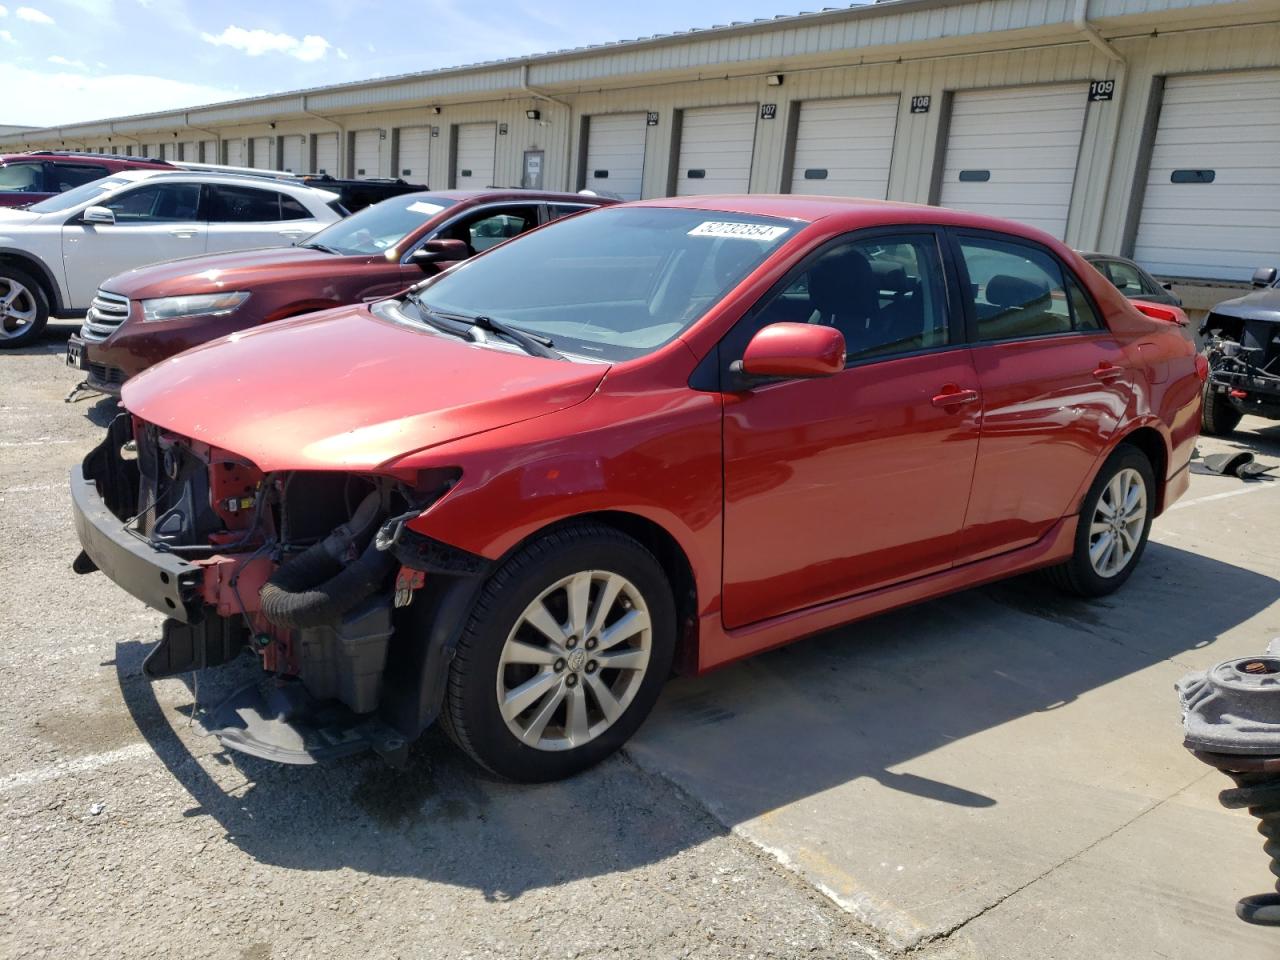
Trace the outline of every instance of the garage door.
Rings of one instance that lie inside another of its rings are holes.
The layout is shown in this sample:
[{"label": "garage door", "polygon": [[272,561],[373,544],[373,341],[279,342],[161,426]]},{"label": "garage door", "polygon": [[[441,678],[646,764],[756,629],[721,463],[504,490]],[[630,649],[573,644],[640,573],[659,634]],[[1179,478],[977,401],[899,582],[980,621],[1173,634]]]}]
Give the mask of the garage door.
[{"label": "garage door", "polygon": [[415,184],[427,184],[429,176],[429,157],[431,140],[429,127],[405,127],[398,130],[397,160],[395,175]]},{"label": "garage door", "polygon": [[178,159],[177,152],[178,144],[175,142],[163,142],[161,145],[161,159],[168,161],[172,161]]},{"label": "garage door", "polygon": [[250,151],[250,165],[260,170],[269,170],[275,166],[274,158],[271,154],[271,137],[253,137],[248,144],[248,151]]},{"label": "garage door", "polygon": [[456,172],[454,186],[458,189],[481,189],[493,185],[495,179],[496,124],[492,123],[460,124],[456,129]]},{"label": "garage door", "polygon": [[690,109],[683,111],[680,148],[675,194],[679,196],[730,193],[746,193],[749,188],[757,110],[755,105]]},{"label": "garage door", "polygon": [[1041,229],[1059,238],[1064,238],[1088,96],[1086,85],[1070,84],[954,93],[940,198],[941,205],[1012,219]]},{"label": "garage door", "polygon": [[290,135],[282,138],[281,145],[281,164],[283,169],[289,172],[298,173],[308,172],[305,165],[306,152],[306,138],[298,135]]},{"label": "garage door", "polygon": [[352,140],[352,175],[357,178],[375,178],[380,176],[380,146],[381,142],[378,130],[363,130],[354,132]]},{"label": "garage door", "polygon": [[200,162],[207,163],[218,163],[220,159],[217,152],[218,141],[214,140],[200,141],[200,152],[196,159]]},{"label": "garage door", "polygon": [[1211,279],[1248,281],[1257,266],[1280,266],[1280,70],[1170,78],[1166,82],[1135,245],[1135,258],[1156,274]]},{"label": "garage door", "polygon": [[187,162],[197,162],[199,155],[199,144],[195,141],[186,141],[181,144],[180,151],[180,159]]},{"label": "garage door", "polygon": [[337,176],[339,172],[338,159],[338,133],[329,133],[317,134],[315,138],[315,172]]},{"label": "garage door", "polygon": [[877,199],[886,199],[898,109],[898,97],[869,97],[849,99],[812,101],[802,103],[796,137],[791,190],[793,194],[850,196]]},{"label": "garage door", "polygon": [[231,166],[244,166],[244,141],[240,139],[228,140],[224,142],[224,163]]},{"label": "garage door", "polygon": [[590,116],[588,123],[587,150],[584,183],[585,188],[615,194],[626,200],[641,199],[647,125],[646,113],[623,114]]}]

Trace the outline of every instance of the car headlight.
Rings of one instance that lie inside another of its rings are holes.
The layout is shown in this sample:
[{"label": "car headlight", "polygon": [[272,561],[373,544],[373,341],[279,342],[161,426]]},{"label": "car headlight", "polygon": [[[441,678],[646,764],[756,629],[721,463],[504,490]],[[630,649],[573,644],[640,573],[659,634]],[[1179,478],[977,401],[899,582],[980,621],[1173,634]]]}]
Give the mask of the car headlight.
[{"label": "car headlight", "polygon": [[244,303],[250,296],[249,292],[228,292],[213,294],[170,297],[151,299],[142,301],[144,322],[152,322],[178,318],[221,315],[232,312]]}]

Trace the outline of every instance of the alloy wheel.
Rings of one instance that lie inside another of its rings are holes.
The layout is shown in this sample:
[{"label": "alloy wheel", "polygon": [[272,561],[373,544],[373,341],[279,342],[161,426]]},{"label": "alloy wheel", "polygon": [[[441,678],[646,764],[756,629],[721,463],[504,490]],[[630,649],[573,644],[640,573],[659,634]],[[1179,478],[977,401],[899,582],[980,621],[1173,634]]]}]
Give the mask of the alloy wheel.
[{"label": "alloy wheel", "polygon": [[1117,472],[1107,484],[1098,500],[1091,522],[1089,537],[1089,558],[1094,571],[1101,577],[1109,578],[1117,575],[1131,562],[1141,543],[1148,510],[1147,487],[1142,475],[1134,468],[1126,468]]},{"label": "alloy wheel", "polygon": [[500,713],[511,733],[526,746],[547,751],[575,749],[599,736],[623,715],[642,686],[652,651],[652,626],[649,610],[640,591],[625,577],[605,570],[588,570],[565,577],[544,590],[526,607],[506,639],[498,664],[496,692]]},{"label": "alloy wheel", "polygon": [[26,286],[10,277],[0,276],[0,339],[14,339],[23,336],[35,321],[37,314],[37,304],[34,294]]}]

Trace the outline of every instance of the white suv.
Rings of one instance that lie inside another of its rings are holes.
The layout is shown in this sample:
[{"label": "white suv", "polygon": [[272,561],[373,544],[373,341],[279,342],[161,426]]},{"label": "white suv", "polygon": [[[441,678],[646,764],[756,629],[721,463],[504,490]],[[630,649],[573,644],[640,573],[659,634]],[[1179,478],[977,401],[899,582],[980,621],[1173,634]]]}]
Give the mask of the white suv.
[{"label": "white suv", "polygon": [[299,184],[242,175],[160,170],[121,172],[57,195],[24,209],[0,208],[0,349],[22,346],[38,336],[49,316],[74,317],[85,314],[101,281],[131,268],[188,256],[259,247],[283,246],[295,243],[346,214],[333,193]]}]

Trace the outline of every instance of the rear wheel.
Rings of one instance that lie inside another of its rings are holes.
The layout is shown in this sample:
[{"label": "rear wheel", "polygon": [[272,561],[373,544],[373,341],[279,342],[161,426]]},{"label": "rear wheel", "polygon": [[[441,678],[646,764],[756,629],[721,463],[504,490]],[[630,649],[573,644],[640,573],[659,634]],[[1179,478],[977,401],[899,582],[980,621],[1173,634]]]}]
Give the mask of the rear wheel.
[{"label": "rear wheel", "polygon": [[670,587],[655,557],[634,539],[608,527],[584,524],[565,528],[535,540],[506,562],[483,588],[460,642],[451,668],[444,720],[451,738],[478,763],[506,778],[527,782],[557,779],[574,774],[604,759],[630,737],[651,709],[671,666],[677,621]]},{"label": "rear wheel", "polygon": [[1202,411],[1202,433],[1212,436],[1225,436],[1234,432],[1244,414],[1234,407],[1226,396],[1213,390],[1212,381],[1205,383]]},{"label": "rear wheel", "polygon": [[1133,446],[1122,444],[1103,465],[1082,503],[1072,558],[1046,572],[1059,588],[1079,596],[1096,597],[1108,594],[1119,588],[1131,575],[1145,549],[1154,513],[1156,490],[1153,470],[1146,455]]},{"label": "rear wheel", "polygon": [[27,345],[39,337],[47,322],[50,313],[48,299],[42,287],[26,272],[0,262],[0,349],[12,349]]}]

